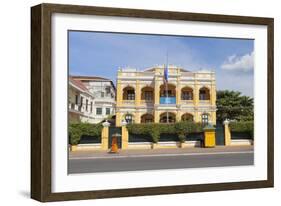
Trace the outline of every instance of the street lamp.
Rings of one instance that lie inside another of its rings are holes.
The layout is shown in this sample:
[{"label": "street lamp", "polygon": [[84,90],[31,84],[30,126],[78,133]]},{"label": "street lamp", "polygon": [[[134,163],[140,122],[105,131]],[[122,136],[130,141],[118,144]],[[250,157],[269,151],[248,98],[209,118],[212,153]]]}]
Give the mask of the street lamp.
[{"label": "street lamp", "polygon": [[127,122],[124,118],[121,123],[121,126],[126,126],[127,124]]}]

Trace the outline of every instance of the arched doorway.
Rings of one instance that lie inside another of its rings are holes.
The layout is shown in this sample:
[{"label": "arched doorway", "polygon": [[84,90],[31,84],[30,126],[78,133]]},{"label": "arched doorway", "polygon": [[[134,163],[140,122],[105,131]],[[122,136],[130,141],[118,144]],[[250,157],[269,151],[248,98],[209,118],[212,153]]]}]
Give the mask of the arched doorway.
[{"label": "arched doorway", "polygon": [[160,123],[172,123],[176,122],[176,117],[174,113],[169,112],[165,112],[161,114],[160,117]]},{"label": "arched doorway", "polygon": [[154,120],[154,116],[151,114],[146,113],[148,114],[143,114],[141,117],[141,123],[152,123]]},{"label": "arched doorway", "polygon": [[181,120],[184,121],[193,121],[193,115],[189,113],[186,113],[182,115]]}]

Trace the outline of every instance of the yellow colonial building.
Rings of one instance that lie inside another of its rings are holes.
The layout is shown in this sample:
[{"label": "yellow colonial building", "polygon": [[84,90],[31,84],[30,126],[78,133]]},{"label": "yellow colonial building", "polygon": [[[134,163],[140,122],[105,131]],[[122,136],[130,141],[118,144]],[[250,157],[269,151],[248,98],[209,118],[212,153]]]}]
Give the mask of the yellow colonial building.
[{"label": "yellow colonial building", "polygon": [[116,126],[121,126],[124,121],[128,123],[147,123],[151,122],[160,123],[170,123],[185,120],[191,120],[197,122],[216,124],[216,85],[215,72],[202,70],[194,72],[195,71],[188,71],[179,67],[171,65],[168,66],[168,83],[164,84],[164,65],[153,67],[143,71],[127,68],[118,70],[117,81],[116,110]]}]

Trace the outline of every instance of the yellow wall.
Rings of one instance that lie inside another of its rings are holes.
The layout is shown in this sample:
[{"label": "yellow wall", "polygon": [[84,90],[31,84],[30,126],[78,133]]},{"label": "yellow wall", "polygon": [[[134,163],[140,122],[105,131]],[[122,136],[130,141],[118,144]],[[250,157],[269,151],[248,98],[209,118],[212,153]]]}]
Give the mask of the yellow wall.
[{"label": "yellow wall", "polygon": [[108,148],[108,144],[109,132],[109,128],[107,127],[103,127],[101,137],[102,138],[101,143],[101,147],[103,150],[107,150]]},{"label": "yellow wall", "polygon": [[121,126],[122,116],[123,115],[119,112],[116,112],[116,125],[117,127]]},{"label": "yellow wall", "polygon": [[122,87],[121,82],[119,79],[117,82],[117,88],[116,101],[116,105],[117,107],[122,105]]},{"label": "yellow wall", "polygon": [[211,91],[210,90],[211,94],[211,98],[210,96],[211,104],[213,106],[217,105],[216,104],[216,91],[215,82],[212,82]]},{"label": "yellow wall", "polygon": [[178,111],[177,110],[176,116],[176,120],[177,122],[181,121],[182,112]]},{"label": "yellow wall", "polygon": [[122,126],[122,149],[127,149],[128,147],[128,143],[129,139],[128,130],[126,127],[127,126]]},{"label": "yellow wall", "polygon": [[154,111],[154,121],[155,123],[159,123],[160,119],[160,112],[158,111]]},{"label": "yellow wall", "polygon": [[158,80],[156,79],[154,83],[154,104],[158,105],[160,101],[159,94],[160,96],[160,86]]},{"label": "yellow wall", "polygon": [[[121,126],[121,122],[123,119],[123,115],[129,111],[126,111],[126,105],[132,111],[128,112],[133,115],[135,123],[141,123],[141,114],[150,113],[143,110],[146,104],[141,104],[141,88],[148,85],[150,86],[154,84],[154,105],[159,105],[160,99],[160,87],[163,83],[163,79],[158,75],[164,72],[159,68],[155,68],[155,74],[154,79],[151,83],[143,82],[138,78],[142,75],[141,72],[136,72],[135,76],[135,80],[123,80],[125,81],[118,79],[117,84],[117,98],[116,123],[117,126]],[[216,102],[216,83],[214,79],[208,84],[206,85],[198,80],[202,77],[206,77],[206,73],[194,73],[194,77],[195,79],[193,83],[191,81],[190,85],[193,89],[193,105],[189,101],[190,106],[194,106],[195,110],[187,109],[186,111],[183,109],[178,109],[179,107],[176,109],[168,112],[176,113],[176,120],[180,122],[182,114],[189,113],[193,115],[195,122],[201,122],[201,114],[204,112],[200,109],[199,105],[205,105],[212,106],[215,110]],[[135,105],[127,104],[122,101],[123,95],[123,86],[132,86],[135,90]],[[176,101],[177,107],[181,105],[181,88],[189,85],[183,84],[180,76],[177,76],[175,81],[170,83],[176,86]],[[208,87],[210,94],[210,101],[208,102],[204,101],[204,104],[200,104],[199,97],[199,89],[203,87],[203,86]],[[203,111],[209,114],[209,121],[215,124],[216,122],[216,112],[211,110]],[[155,108],[153,112],[154,118],[154,122],[159,122],[161,112],[162,114],[166,110],[161,110],[155,111]],[[174,71],[170,70],[176,74],[181,75],[181,71],[179,68]],[[118,77],[120,77],[124,74],[120,70],[118,73]],[[135,74],[129,73],[130,77]],[[120,110],[121,106],[124,111]]]},{"label": "yellow wall", "polygon": [[225,146],[227,146],[231,145],[231,134],[230,130],[229,125],[227,122],[225,125],[224,123],[224,130],[225,134],[224,132],[225,140]]},{"label": "yellow wall", "polygon": [[134,115],[134,119],[135,123],[140,123],[141,121],[140,113],[138,112],[136,112],[132,115]]},{"label": "yellow wall", "polygon": [[135,104],[137,107],[140,106],[141,102],[141,91],[139,81],[138,79],[136,82],[135,97]]}]

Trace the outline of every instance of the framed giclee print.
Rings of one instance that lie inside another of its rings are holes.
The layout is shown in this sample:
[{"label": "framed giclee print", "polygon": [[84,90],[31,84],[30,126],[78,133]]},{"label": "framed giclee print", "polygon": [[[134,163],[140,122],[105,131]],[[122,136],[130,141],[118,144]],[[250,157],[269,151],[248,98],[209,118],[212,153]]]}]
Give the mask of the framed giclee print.
[{"label": "framed giclee print", "polygon": [[47,4],[32,7],[31,24],[32,41],[31,50],[32,90],[31,181],[31,197],[40,201],[53,201],[132,196],[258,188],[273,187],[274,172],[273,161],[273,19],[267,18],[159,11]]}]

